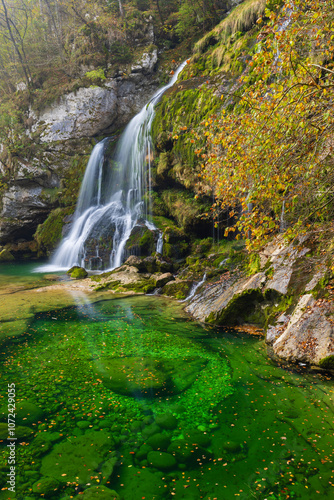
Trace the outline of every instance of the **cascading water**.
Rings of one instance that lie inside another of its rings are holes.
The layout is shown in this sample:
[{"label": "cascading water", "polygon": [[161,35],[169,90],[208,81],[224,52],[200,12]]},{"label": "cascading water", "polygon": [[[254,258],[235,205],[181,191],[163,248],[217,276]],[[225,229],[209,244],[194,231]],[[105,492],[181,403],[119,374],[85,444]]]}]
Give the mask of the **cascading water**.
[{"label": "cascading water", "polygon": [[[150,101],[130,122],[123,133],[117,145],[111,168],[105,168],[108,139],[103,140],[95,146],[88,163],[80,191],[79,197],[70,233],[61,243],[48,266],[38,267],[37,271],[47,271],[66,270],[75,265],[96,269],[108,268],[113,269],[121,265],[125,254],[125,246],[135,225],[140,221],[149,229],[157,231],[157,251],[162,251],[162,240],[155,226],[147,220],[151,210],[150,196],[151,184],[151,128],[154,116],[154,107],[166,90],[174,84],[186,63],[183,63],[175,72],[174,76],[166,86],[157,91]],[[109,245],[110,249],[109,262],[103,264],[98,249],[103,245]]]}]

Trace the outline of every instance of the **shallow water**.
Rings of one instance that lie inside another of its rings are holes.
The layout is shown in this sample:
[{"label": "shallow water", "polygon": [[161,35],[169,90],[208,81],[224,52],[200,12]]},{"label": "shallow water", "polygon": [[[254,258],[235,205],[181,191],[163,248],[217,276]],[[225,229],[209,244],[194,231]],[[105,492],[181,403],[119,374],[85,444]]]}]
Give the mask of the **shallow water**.
[{"label": "shallow water", "polygon": [[[17,407],[16,414],[16,432],[23,435],[15,446],[16,498],[55,498],[114,498],[103,494],[103,487],[115,490],[123,500],[157,499],[216,500],[244,499],[333,498],[333,383],[326,374],[298,373],[276,365],[268,359],[265,345],[261,339],[230,331],[207,328],[193,322],[184,314],[180,305],[164,298],[143,296],[103,301],[92,305],[82,293],[75,295],[78,306],[36,315],[23,338],[1,349],[1,401],[3,420],[7,418],[7,384],[15,383]],[[128,361],[141,359],[153,361],[144,374],[138,371],[141,365],[136,363],[121,375],[137,385],[132,395],[119,394],[109,389],[107,376],[103,378],[96,367],[110,357]],[[0,498],[15,498],[6,492],[9,453],[6,439],[2,443],[0,477],[2,490]],[[170,377],[158,394],[147,382],[164,376],[168,368]],[[190,386],[183,391],[176,391],[186,380]],[[138,391],[138,383],[146,388]]]}]

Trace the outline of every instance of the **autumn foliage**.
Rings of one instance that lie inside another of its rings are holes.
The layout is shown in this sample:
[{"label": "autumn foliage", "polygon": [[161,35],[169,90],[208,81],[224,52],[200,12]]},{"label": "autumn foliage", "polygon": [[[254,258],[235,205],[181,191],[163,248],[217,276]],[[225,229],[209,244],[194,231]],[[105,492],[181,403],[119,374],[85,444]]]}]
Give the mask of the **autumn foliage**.
[{"label": "autumn foliage", "polygon": [[287,1],[279,13],[266,9],[264,18],[257,19],[261,27],[253,56],[234,88],[226,95],[222,96],[223,106],[220,116],[207,121],[203,124],[207,141],[207,148],[202,167],[203,177],[212,188],[216,199],[215,207],[230,207],[231,214],[238,214],[237,223],[226,230],[226,234],[234,230],[243,235],[249,248],[254,248],[274,233],[285,231],[288,236],[295,236],[305,230],[313,229],[330,222],[333,216],[334,171],[333,167],[334,125],[333,103],[334,69],[333,61],[334,41],[333,27],[334,13],[334,1],[298,0],[291,2]]}]

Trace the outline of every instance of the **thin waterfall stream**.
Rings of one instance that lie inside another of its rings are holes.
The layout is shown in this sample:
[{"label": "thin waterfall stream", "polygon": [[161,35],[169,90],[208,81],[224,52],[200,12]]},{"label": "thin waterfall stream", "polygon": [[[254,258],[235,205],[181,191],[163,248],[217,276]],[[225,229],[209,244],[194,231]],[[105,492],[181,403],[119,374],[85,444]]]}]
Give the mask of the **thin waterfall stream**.
[{"label": "thin waterfall stream", "polygon": [[[149,230],[156,231],[157,251],[162,252],[162,237],[153,223],[148,220],[151,214],[150,192],[151,188],[151,129],[154,116],[154,107],[167,89],[173,86],[186,63],[184,62],[179,67],[168,84],[156,92],[146,106],[130,121],[119,140],[110,167],[107,159],[109,138],[105,138],[95,146],[89,160],[81,187],[71,229],[54,254],[49,264],[35,269],[43,272],[68,270],[72,266],[77,265],[93,270],[113,269],[121,265],[126,255],[125,246],[136,224],[145,225]],[[99,254],[100,245],[108,248],[103,252],[108,255],[108,261]]]}]

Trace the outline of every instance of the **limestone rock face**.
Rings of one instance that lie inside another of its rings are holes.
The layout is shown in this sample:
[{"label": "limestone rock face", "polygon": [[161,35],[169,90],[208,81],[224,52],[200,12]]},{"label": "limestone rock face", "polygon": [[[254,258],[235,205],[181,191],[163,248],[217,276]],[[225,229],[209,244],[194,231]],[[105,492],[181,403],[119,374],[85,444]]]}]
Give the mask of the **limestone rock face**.
[{"label": "limestone rock face", "polygon": [[100,86],[83,87],[62,97],[46,108],[38,112],[31,110],[29,117],[32,122],[31,132],[39,132],[41,142],[50,143],[85,137],[93,137],[119,127],[127,124],[130,120],[142,107],[154,92],[157,82],[152,77],[157,59],[157,49],[143,53],[139,62],[131,68],[131,72],[127,75],[117,76],[108,79]]},{"label": "limestone rock face", "polygon": [[51,142],[96,135],[111,125],[117,116],[117,83],[112,81],[103,88],[99,87],[80,88],[77,92],[73,92],[62,97],[59,102],[53,103],[50,107],[45,109],[38,115],[32,112],[30,116],[35,122],[31,130],[35,132],[42,127],[43,130],[40,136],[41,142]]},{"label": "limestone rock face", "polygon": [[316,301],[311,294],[306,294],[301,297],[290,319],[281,329],[281,333],[273,345],[273,349],[276,355],[288,360],[304,362],[318,365],[327,368],[331,368],[330,358],[334,358],[334,328],[333,323],[329,318],[334,312],[333,304],[327,301],[323,300]]},{"label": "limestone rock face", "polygon": [[50,210],[50,201],[43,197],[43,187],[32,183],[28,185],[16,184],[11,186],[8,191],[4,193],[2,200],[2,210],[0,216],[0,242],[6,243],[19,237],[24,238],[31,238],[35,231],[38,224],[44,221]]},{"label": "limestone rock face", "polygon": [[[217,285],[209,289],[209,291],[205,290],[200,294],[186,307],[186,311],[190,313],[197,319],[204,322],[213,322],[219,324],[232,324],[238,322],[238,317],[242,318],[245,308],[252,306],[252,301],[258,300],[261,293],[261,289],[266,279],[265,273],[261,272],[250,277],[242,278],[236,281],[233,278],[224,284]],[[206,300],[201,299],[206,296]]]}]

